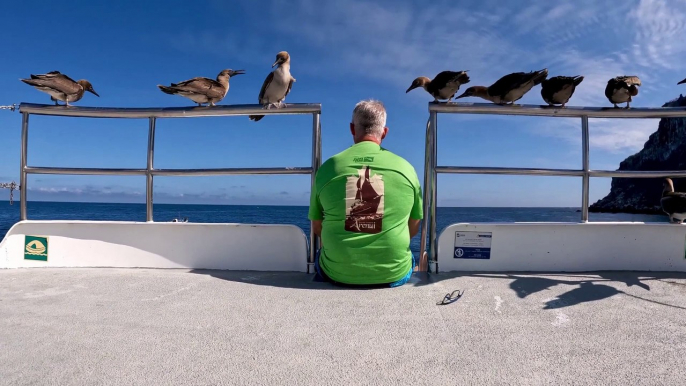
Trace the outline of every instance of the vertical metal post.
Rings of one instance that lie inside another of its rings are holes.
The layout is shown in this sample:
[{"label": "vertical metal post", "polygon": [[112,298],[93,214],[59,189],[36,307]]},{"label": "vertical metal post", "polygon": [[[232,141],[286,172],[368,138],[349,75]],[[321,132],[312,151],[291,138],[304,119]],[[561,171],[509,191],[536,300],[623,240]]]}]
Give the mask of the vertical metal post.
[{"label": "vertical metal post", "polygon": [[22,113],[22,126],[21,139],[20,184],[20,221],[27,220],[27,175],[26,171],[27,163],[28,139],[28,133],[29,113]]},{"label": "vertical metal post", "polygon": [[[316,174],[321,164],[321,126],[320,117],[321,113],[313,113],[313,120],[312,145],[312,162],[311,187],[311,191],[314,191],[315,185]],[[319,240],[311,226],[310,233],[310,246],[307,267],[307,273],[310,274],[310,268],[314,263],[316,254],[319,247]]]},{"label": "vertical metal post", "polygon": [[425,266],[428,267],[429,261],[424,257],[424,253],[428,254],[426,246],[426,238],[428,234],[429,224],[429,214],[430,208],[429,204],[431,200],[431,150],[433,149],[433,145],[431,141],[431,120],[426,121],[426,143],[424,147],[424,201],[423,205],[424,219],[422,222],[422,231],[420,234],[421,239],[419,241],[419,270],[421,271]]},{"label": "vertical metal post", "polygon": [[437,247],[436,224],[437,191],[437,173],[436,169],[437,165],[437,112],[430,112],[430,121],[432,145],[431,168],[431,183],[430,218],[429,237],[430,241],[429,252],[429,263],[433,262],[435,265],[435,272],[438,273]]},{"label": "vertical metal post", "polygon": [[146,183],[146,222],[153,222],[153,174],[152,174],[154,163],[154,153],[155,133],[156,117],[149,117],[149,131],[147,153]]},{"label": "vertical metal post", "polygon": [[588,116],[582,116],[581,120],[582,124],[582,167],[583,171],[582,184],[582,196],[581,221],[584,223],[588,222],[589,192],[589,183],[590,185],[589,176],[589,137]]}]

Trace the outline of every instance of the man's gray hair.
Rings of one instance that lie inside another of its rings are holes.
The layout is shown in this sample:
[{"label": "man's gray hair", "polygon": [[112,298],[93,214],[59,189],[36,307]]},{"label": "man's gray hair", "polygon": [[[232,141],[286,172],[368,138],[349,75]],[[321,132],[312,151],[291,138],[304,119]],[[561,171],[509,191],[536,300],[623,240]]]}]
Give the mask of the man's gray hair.
[{"label": "man's gray hair", "polygon": [[355,128],[355,132],[356,136],[371,135],[380,139],[382,137],[386,123],[387,114],[384,106],[382,102],[375,100],[363,100],[356,104],[355,108],[354,108],[352,121]]}]

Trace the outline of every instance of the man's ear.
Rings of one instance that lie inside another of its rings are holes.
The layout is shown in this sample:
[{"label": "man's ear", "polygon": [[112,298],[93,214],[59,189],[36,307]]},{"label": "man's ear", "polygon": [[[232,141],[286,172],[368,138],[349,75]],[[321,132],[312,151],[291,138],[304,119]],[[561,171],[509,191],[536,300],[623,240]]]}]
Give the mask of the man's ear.
[{"label": "man's ear", "polygon": [[350,131],[353,136],[354,138],[355,136],[355,130],[354,125],[351,121],[350,126]]},{"label": "man's ear", "polygon": [[381,139],[383,140],[386,136],[388,132],[388,127],[384,127],[384,129]]}]

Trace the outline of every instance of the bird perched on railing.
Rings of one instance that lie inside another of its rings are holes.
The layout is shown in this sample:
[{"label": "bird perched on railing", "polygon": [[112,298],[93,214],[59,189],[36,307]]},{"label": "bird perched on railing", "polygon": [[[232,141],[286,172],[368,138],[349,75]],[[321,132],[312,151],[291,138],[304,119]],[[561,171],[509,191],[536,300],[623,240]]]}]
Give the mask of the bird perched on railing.
[{"label": "bird perched on railing", "polygon": [[570,99],[574,92],[576,87],[583,81],[584,77],[580,76],[569,77],[567,76],[558,76],[546,79],[542,81],[541,95],[545,102],[549,104],[550,106],[559,105],[564,108],[566,104]]},{"label": "bird perched on railing", "polygon": [[229,80],[232,76],[244,74],[245,70],[237,70],[225,69],[218,74],[216,80],[203,77],[197,77],[177,83],[173,83],[169,86],[158,85],[161,91],[167,94],[174,95],[179,95],[189,99],[201,106],[205,103],[209,103],[210,106],[214,106],[225,97],[229,89]]},{"label": "bird perched on railing", "polygon": [[626,109],[628,109],[633,96],[638,95],[638,87],[642,85],[638,76],[618,76],[609,80],[605,90],[605,94],[609,101],[614,104],[614,108],[618,108],[617,104],[627,102]]},{"label": "bird perched on railing", "polygon": [[469,83],[470,79],[468,76],[467,71],[460,71],[456,72],[452,71],[442,71],[431,80],[426,77],[419,77],[414,80],[411,85],[406,91],[406,93],[416,88],[422,87],[431,95],[435,98],[434,102],[439,102],[439,99],[447,99],[447,102],[450,102],[462,84]]},{"label": "bird perched on railing", "polygon": [[673,183],[670,178],[665,178],[663,185],[663,189],[661,203],[662,210],[669,215],[670,222],[677,223],[683,223],[684,219],[686,219],[686,193],[680,192],[675,192]]},{"label": "bird perched on railing", "polygon": [[533,71],[528,73],[520,72],[510,74],[502,77],[492,85],[488,87],[480,86],[469,87],[466,91],[455,99],[474,96],[502,105],[507,103],[512,104],[521,98],[536,85],[540,84],[548,76],[548,69],[544,69],[539,71]]},{"label": "bird perched on railing", "polygon": [[21,81],[34,87],[40,91],[44,92],[50,95],[55,104],[59,105],[58,101],[63,101],[68,107],[70,102],[76,102],[80,100],[86,91],[90,92],[99,97],[88,80],[80,80],[76,81],[58,71],[53,71],[46,74],[35,75],[31,74],[31,79],[20,79]]},{"label": "bird perched on railing", "polygon": [[[291,92],[292,84],[297,80],[291,76],[290,69],[290,56],[287,51],[282,51],[276,54],[276,61],[273,63],[272,68],[278,65],[278,68],[271,72],[266,78],[263,84],[258,97],[258,101],[264,108],[268,109],[272,107],[282,107],[286,96]],[[248,117],[254,121],[258,121],[264,117],[264,115],[252,115]]]}]

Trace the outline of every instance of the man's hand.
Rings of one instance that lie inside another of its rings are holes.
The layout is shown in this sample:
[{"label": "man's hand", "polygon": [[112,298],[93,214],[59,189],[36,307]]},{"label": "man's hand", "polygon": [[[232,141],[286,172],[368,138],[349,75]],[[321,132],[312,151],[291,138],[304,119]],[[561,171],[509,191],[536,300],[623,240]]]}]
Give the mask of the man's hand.
[{"label": "man's hand", "polygon": [[410,234],[410,238],[412,238],[418,234],[421,221],[422,220],[414,219],[410,218],[408,221],[409,232]]}]

